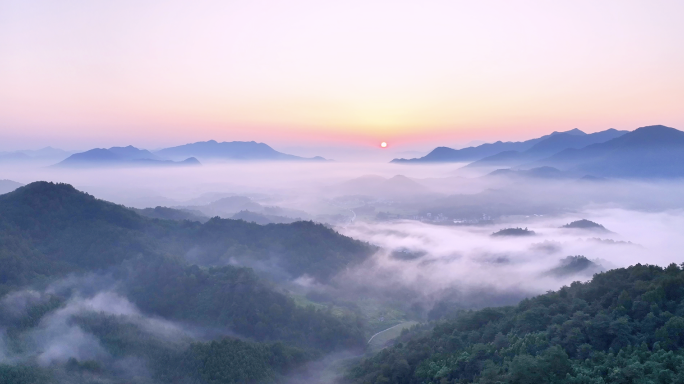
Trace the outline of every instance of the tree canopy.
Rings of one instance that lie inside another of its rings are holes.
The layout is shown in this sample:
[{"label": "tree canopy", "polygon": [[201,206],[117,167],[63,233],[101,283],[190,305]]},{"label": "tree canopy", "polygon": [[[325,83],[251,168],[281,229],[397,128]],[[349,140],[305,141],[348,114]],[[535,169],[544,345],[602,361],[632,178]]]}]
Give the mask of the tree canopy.
[{"label": "tree canopy", "polygon": [[418,327],[402,336],[393,347],[384,350],[374,357],[364,360],[350,371],[346,380],[356,383],[590,383],[665,383],[684,382],[684,272],[676,263],[664,268],[638,264],[628,268],[617,269],[595,275],[592,281],[585,283],[575,282],[571,286],[523,301],[518,306],[482,309],[478,311],[461,311],[454,317],[436,322],[430,327]]}]

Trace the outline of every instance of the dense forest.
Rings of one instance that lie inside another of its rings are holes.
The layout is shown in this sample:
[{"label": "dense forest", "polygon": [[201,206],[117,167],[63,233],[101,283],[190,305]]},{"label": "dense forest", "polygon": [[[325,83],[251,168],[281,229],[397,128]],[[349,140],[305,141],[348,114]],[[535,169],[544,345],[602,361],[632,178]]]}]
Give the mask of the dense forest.
[{"label": "dense forest", "polygon": [[323,279],[356,262],[364,260],[374,251],[373,247],[341,235],[325,226],[311,222],[298,222],[290,224],[271,224],[263,226],[239,220],[213,218],[206,223],[153,219],[143,217],[124,207],[97,199],[66,184],[35,182],[0,197],[0,263],[4,266],[0,272],[0,294],[12,287],[21,286],[40,278],[112,266],[138,255],[168,254],[182,256],[190,255],[195,263],[208,266],[226,264],[230,259],[261,260],[272,261],[294,276],[305,274]]},{"label": "dense forest", "polygon": [[617,269],[595,275],[588,283],[575,282],[571,286],[523,301],[518,306],[482,309],[477,311],[460,311],[456,315],[429,325],[418,326],[402,335],[393,346],[358,364],[347,376],[347,381],[355,383],[579,383],[585,384],[620,383],[684,383],[684,271],[675,263],[665,268],[638,264],[628,268]]},{"label": "dense forest", "polygon": [[[0,197],[0,358],[0,384],[11,383],[275,383],[301,371],[308,363],[342,350],[357,356],[365,352],[368,327],[363,316],[353,310],[298,301],[278,283],[278,275],[244,266],[262,263],[290,276],[306,275],[322,281],[344,269],[367,259],[376,248],[341,235],[327,227],[311,222],[260,225],[239,220],[212,218],[205,222],[147,218],[128,208],[102,201],[66,185],[38,182]],[[356,357],[343,380],[350,383],[671,383],[684,382],[684,270],[674,263],[666,268],[643,264],[596,274],[589,283],[576,282],[555,292],[524,300],[515,306],[467,310],[446,300],[429,312],[430,321],[412,327],[374,356]],[[601,266],[582,256],[569,256],[546,275],[563,276],[600,270]],[[403,249],[392,254],[394,260],[411,260],[422,255]]]},{"label": "dense forest", "polygon": [[[365,344],[363,320],[353,312],[334,313],[325,307],[298,304],[286,293],[245,266],[228,265],[227,260],[269,260],[294,276],[305,274],[321,279],[369,256],[375,248],[341,235],[322,225],[309,222],[263,225],[214,217],[205,223],[146,218],[123,206],[101,201],[66,184],[35,182],[0,197],[0,358],[22,364],[0,365],[0,383],[95,382],[104,381],[123,382],[236,383],[277,381],[283,375],[328,352],[343,350],[363,350]],[[120,299],[106,306],[134,305],[140,311],[121,315],[79,310],[80,302],[101,291]],[[74,348],[74,354],[84,356],[59,363],[60,359],[42,361],[66,348]],[[77,346],[60,345],[60,332],[71,336]],[[159,332],[170,327],[170,334]]]},{"label": "dense forest", "polygon": [[329,311],[299,306],[290,298],[258,278],[251,269],[228,266],[203,269],[195,265],[189,266],[168,258],[141,259],[125,262],[125,275],[118,276],[126,282],[127,296],[140,308],[148,313],[171,319],[212,327],[226,327],[242,335],[261,341],[285,341],[303,348],[310,347],[323,351],[352,348],[363,349],[364,340],[361,320],[352,313],[334,317]]}]

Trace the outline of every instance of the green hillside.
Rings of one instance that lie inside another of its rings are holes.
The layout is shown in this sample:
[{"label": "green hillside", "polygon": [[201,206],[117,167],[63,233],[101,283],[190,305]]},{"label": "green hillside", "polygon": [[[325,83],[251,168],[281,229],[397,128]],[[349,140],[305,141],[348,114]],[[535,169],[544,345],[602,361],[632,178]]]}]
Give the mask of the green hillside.
[{"label": "green hillside", "polygon": [[[276,261],[273,268],[295,276],[305,274],[322,279],[374,253],[374,247],[340,235],[328,227],[310,222],[261,226],[243,221],[214,218],[205,223],[146,218],[127,208],[97,199],[66,184],[36,182],[0,197],[0,357],[13,364],[0,365],[0,383],[82,382],[199,383],[247,383],[277,380],[289,371],[324,353],[342,350],[362,351],[366,346],[364,324],[357,315],[349,311],[337,313],[323,306],[300,306],[286,293],[248,268],[225,264],[227,257],[246,260]],[[94,348],[96,357],[47,365],[38,363],[46,347],[54,354],[58,349],[41,345],[46,329],[65,313],[70,314],[62,326],[76,327],[86,333],[91,346],[79,349]],[[142,313],[132,317],[73,311],[68,306],[84,298],[80,288],[44,289],[68,276],[67,281],[89,280],[85,297],[101,290],[112,291],[134,304]],[[146,325],[147,318],[173,322],[188,332],[175,335],[179,340],[169,340]],[[133,360],[140,362],[141,368],[122,370],[120,366]]]},{"label": "green hillside", "polygon": [[463,311],[453,318],[403,334],[394,346],[360,363],[349,372],[347,380],[354,383],[580,383],[684,383],[684,271],[674,264],[664,269],[656,266],[639,264],[598,274],[588,283],[574,283],[557,291],[525,300],[515,307],[488,308],[477,311]]},{"label": "green hillside", "polygon": [[111,266],[136,256],[158,254],[185,255],[192,251],[193,259],[202,265],[226,264],[230,258],[273,261],[283,270],[295,277],[304,274],[323,279],[352,264],[366,259],[375,250],[368,245],[341,235],[329,228],[312,222],[297,222],[290,224],[272,224],[263,226],[238,220],[214,218],[203,224],[196,222],[153,219],[143,217],[124,207],[97,199],[66,184],[35,182],[0,197],[0,263],[4,266],[0,271],[0,294],[13,286],[26,284],[36,279]]}]

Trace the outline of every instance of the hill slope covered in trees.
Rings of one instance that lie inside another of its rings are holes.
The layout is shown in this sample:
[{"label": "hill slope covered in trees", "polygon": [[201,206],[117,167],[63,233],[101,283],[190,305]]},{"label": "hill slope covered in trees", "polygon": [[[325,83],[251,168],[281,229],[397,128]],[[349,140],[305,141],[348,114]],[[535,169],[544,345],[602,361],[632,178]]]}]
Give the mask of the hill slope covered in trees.
[{"label": "hill slope covered in trees", "polygon": [[347,378],[349,382],[360,383],[594,383],[684,383],[684,271],[674,263],[666,268],[638,264],[632,267],[617,269],[595,275],[592,281],[585,283],[576,282],[557,291],[525,300],[515,307],[488,308],[477,311],[463,311],[453,318],[436,322],[433,327],[416,328],[399,339],[394,346],[361,363],[352,369]]},{"label": "hill slope covered in trees", "polygon": [[364,350],[364,323],[354,312],[334,313],[328,308],[298,305],[287,293],[256,274],[252,269],[225,263],[228,259],[277,261],[275,266],[295,277],[304,274],[322,279],[353,263],[363,261],[375,248],[341,235],[323,225],[307,222],[263,226],[239,220],[212,219],[205,223],[146,218],[125,207],[99,200],[66,184],[36,182],[0,196],[0,378],[0,383],[84,382],[197,383],[239,383],[271,381],[323,353],[340,350]]},{"label": "hill slope covered in trees", "polygon": [[239,220],[213,218],[205,223],[144,218],[128,208],[97,199],[66,184],[35,182],[0,197],[0,262],[4,267],[0,272],[0,294],[8,286],[25,284],[36,278],[51,276],[112,266],[137,255],[168,254],[181,256],[191,254],[194,263],[208,266],[227,263],[232,259],[271,261],[295,277],[305,274],[321,279],[326,278],[353,263],[364,260],[375,250],[366,244],[341,235],[329,228],[312,222],[297,222],[290,224],[272,224],[264,226]]}]

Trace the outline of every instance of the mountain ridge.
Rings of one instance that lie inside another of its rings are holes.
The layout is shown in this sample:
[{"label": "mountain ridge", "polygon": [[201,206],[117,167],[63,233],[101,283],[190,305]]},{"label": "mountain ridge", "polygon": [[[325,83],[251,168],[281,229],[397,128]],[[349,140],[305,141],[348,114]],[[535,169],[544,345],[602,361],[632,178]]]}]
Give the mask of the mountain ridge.
[{"label": "mountain ridge", "polygon": [[606,130],[590,134],[580,135],[576,135],[565,133],[553,135],[537,143],[527,150],[522,152],[516,151],[507,151],[483,158],[467,165],[467,167],[498,166],[514,166],[551,156],[566,149],[574,148],[579,149],[594,144],[605,142],[624,135],[628,131],[619,131],[611,128]]},{"label": "mountain ridge", "polygon": [[75,153],[53,166],[60,167],[91,167],[114,166],[191,166],[202,165],[195,157],[189,157],[181,161],[164,160],[153,154],[147,150],[142,150],[130,145],[125,147],[96,148],[83,152]]},{"label": "mountain ridge", "polygon": [[549,157],[522,166],[524,167],[551,166],[563,170],[603,177],[650,178],[661,178],[684,177],[684,132],[677,129],[661,125],[653,125],[639,128],[626,134],[603,143],[593,144],[580,149],[567,149]]},{"label": "mountain ridge", "polygon": [[277,151],[265,143],[258,143],[254,141],[244,142],[245,141],[218,142],[214,140],[209,141],[190,143],[178,146],[166,148],[155,151],[155,155],[165,158],[176,159],[189,156],[202,159],[225,160],[242,160],[240,161],[255,160],[302,161],[328,161],[324,158],[319,156],[308,158],[282,153]]},{"label": "mountain ridge", "polygon": [[438,147],[423,157],[411,159],[393,159],[390,163],[412,163],[435,162],[458,162],[473,161],[505,151],[524,151],[530,148],[539,142],[555,135],[564,134],[583,136],[587,134],[580,130],[576,128],[568,131],[562,132],[555,131],[550,134],[536,138],[520,142],[507,142],[499,141],[492,143],[487,143],[472,147],[463,148],[458,150],[447,147]]}]

